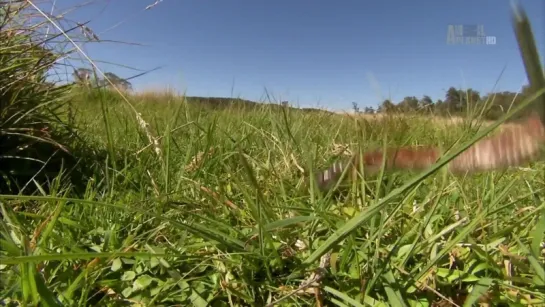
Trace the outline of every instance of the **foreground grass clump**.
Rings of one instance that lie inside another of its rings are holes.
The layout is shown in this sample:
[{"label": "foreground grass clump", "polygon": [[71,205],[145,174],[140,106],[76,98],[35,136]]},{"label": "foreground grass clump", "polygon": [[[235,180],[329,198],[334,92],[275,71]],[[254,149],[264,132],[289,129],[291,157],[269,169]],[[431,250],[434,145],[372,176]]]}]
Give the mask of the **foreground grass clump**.
[{"label": "foreground grass clump", "polygon": [[[51,160],[51,165],[55,165],[65,149],[57,140],[61,139],[67,133],[56,127],[59,105],[67,91],[67,87],[59,87],[46,81],[47,71],[58,58],[56,54],[36,43],[37,37],[32,30],[26,31],[17,27],[7,27],[5,19],[17,19],[17,11],[5,12],[1,15],[3,20],[0,30],[0,64],[1,70],[0,81],[0,175],[2,179],[0,183],[0,191],[17,192],[24,189],[25,183],[36,177],[47,176],[48,171],[56,171],[52,168],[47,166],[44,161]],[[39,168],[43,169],[38,175],[33,172]]]},{"label": "foreground grass clump", "polygon": [[60,85],[50,81],[55,79],[52,69],[66,54],[53,49],[48,45],[49,39],[45,39],[39,25],[33,26],[28,25],[29,17],[26,12],[28,5],[21,1],[16,1],[11,5],[1,8],[0,13],[0,187],[0,193],[31,194],[38,189],[46,194],[55,178],[60,179],[58,189],[67,182],[85,187],[86,177],[94,170],[85,167],[86,163],[80,163],[79,152],[86,152],[90,151],[85,142],[80,142],[72,124],[61,119],[68,117],[69,108],[65,107],[68,102],[68,95],[73,88],[71,84]]}]

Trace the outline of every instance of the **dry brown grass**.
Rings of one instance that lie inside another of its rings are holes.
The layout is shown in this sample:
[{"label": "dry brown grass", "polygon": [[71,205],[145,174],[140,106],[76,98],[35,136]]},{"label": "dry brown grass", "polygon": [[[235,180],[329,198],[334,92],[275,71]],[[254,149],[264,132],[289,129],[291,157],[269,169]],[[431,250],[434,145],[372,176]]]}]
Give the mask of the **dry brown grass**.
[{"label": "dry brown grass", "polygon": [[[387,117],[399,118],[417,120],[421,120],[427,122],[431,121],[433,123],[440,126],[460,125],[469,120],[463,117],[459,116],[443,117],[439,116],[425,115],[389,114],[384,113],[368,114],[363,113],[356,115],[352,113],[342,112],[335,112],[335,113],[351,117],[357,116],[359,118],[364,119],[370,121],[374,120],[379,121]],[[482,124],[484,127],[491,124],[495,122],[493,121],[481,119],[474,119],[472,123],[473,125],[478,124]]]}]

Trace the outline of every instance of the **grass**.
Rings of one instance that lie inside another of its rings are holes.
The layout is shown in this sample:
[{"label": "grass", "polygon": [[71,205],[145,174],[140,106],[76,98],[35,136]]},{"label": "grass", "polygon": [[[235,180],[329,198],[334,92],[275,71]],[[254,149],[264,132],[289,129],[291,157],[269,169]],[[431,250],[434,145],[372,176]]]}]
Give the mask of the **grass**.
[{"label": "grass", "polygon": [[[472,135],[461,127],[449,129],[409,118],[391,119],[387,125],[376,126],[370,122],[361,127],[343,116],[307,114],[296,110],[272,111],[268,108],[246,111],[231,109],[215,111],[187,103],[182,97],[157,95],[157,99],[132,96],[131,100],[155,134],[161,137],[162,163],[118,97],[107,91],[82,91],[72,97],[71,104],[80,139],[93,148],[112,152],[108,158],[97,162],[83,194],[76,198],[70,185],[58,180],[49,192],[28,196],[0,196],[4,205],[4,216],[13,218],[5,227],[3,268],[3,281],[12,287],[7,297],[22,299],[15,265],[46,285],[52,296],[69,305],[119,304],[123,299],[147,305],[159,304],[202,305],[249,304],[263,306],[298,286],[303,276],[289,276],[308,265],[316,267],[316,250],[351,217],[364,213],[366,223],[354,229],[333,248],[331,273],[324,282],[324,295],[332,302],[356,303],[401,302],[408,304],[440,298],[434,292],[456,302],[473,291],[489,292],[492,302],[526,302],[544,299],[537,287],[541,284],[539,267],[540,242],[539,212],[544,210],[544,163],[535,163],[531,171],[513,170],[460,178],[433,174],[400,191],[415,174],[391,174],[382,185],[367,181],[364,195],[341,194],[328,197],[297,191],[297,185],[302,177],[298,168],[309,169],[311,160],[322,168],[333,155],[333,144],[360,144],[367,148],[381,146],[385,137],[391,145],[441,143],[450,144],[460,137],[467,139]],[[311,304],[315,297],[296,295],[284,300],[285,304]],[[24,212],[13,210],[18,206],[32,207]],[[362,132],[367,136],[363,141],[358,135]]]},{"label": "grass", "polygon": [[[389,145],[438,144],[445,148],[460,142],[453,150],[460,150],[495,127],[491,125],[476,135],[477,128],[466,125],[445,126],[418,116],[388,116],[377,120],[270,106],[246,108],[236,104],[219,110],[170,93],[125,94],[126,101],[117,92],[67,86],[53,93],[39,92],[29,114],[53,114],[45,119],[61,143],[48,143],[47,153],[62,146],[70,149],[71,156],[56,163],[40,181],[35,177],[15,183],[28,186],[24,192],[0,193],[2,214],[1,239],[0,293],[4,304],[58,306],[178,305],[183,306],[263,306],[277,302],[283,306],[312,305],[323,299],[325,305],[352,306],[411,306],[472,305],[475,301],[492,305],[545,305],[545,280],[543,243],[545,234],[545,162],[536,162],[528,169],[515,169],[454,178],[438,168],[457,153],[451,152],[433,168],[421,173],[392,173],[356,183],[347,190],[327,195],[301,189],[302,180],[312,171],[329,165],[339,146],[368,149]],[[330,260],[319,286],[294,293],[325,258]],[[23,88],[1,84],[12,92],[37,90],[22,79]],[[18,129],[34,121],[16,112]],[[11,99],[13,110],[30,100]],[[11,132],[14,123],[0,127],[4,136]],[[17,40],[0,51],[24,45]],[[10,137],[15,147],[27,139]],[[3,60],[2,67],[14,68],[9,60]],[[26,64],[37,75],[32,61]],[[45,107],[52,100],[56,108]],[[135,114],[141,114],[142,120],[135,120]]]}]

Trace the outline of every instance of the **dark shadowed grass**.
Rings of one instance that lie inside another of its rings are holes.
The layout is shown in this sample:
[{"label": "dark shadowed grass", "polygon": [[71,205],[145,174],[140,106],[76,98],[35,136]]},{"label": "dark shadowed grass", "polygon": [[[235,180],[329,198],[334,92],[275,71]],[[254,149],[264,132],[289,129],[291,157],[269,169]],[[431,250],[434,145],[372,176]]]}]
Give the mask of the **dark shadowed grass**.
[{"label": "dark shadowed grass", "polygon": [[[82,145],[77,157],[89,171],[79,183],[57,174],[47,183],[36,183],[32,195],[1,193],[2,222],[1,227],[1,300],[37,305],[117,306],[122,304],[201,306],[264,306],[285,297],[279,304],[289,306],[314,305],[317,297],[310,294],[291,294],[318,264],[321,255],[331,251],[331,261],[320,291],[326,305],[353,306],[428,306],[441,303],[468,305],[479,300],[490,304],[537,305],[545,301],[542,241],[545,229],[545,164],[539,161],[528,168],[492,172],[465,177],[452,177],[437,168],[496,126],[480,129],[465,125],[445,127],[416,116],[387,116],[378,122],[327,113],[268,106],[248,108],[235,103],[225,108],[211,108],[209,104],[166,93],[126,96],[135,110],[127,110],[127,103],[116,91],[75,88],[62,96],[71,103],[59,105],[58,126],[67,123],[74,138],[68,145]],[[341,147],[368,150],[386,146],[438,144],[444,148],[457,144],[436,166],[422,173],[392,173],[359,182],[339,193],[326,195],[300,188],[310,172],[328,165]],[[157,138],[159,151],[150,143],[149,133]],[[136,120],[133,111],[139,113],[147,126]],[[516,114],[511,112],[496,125]],[[537,100],[532,96],[525,103]]]}]

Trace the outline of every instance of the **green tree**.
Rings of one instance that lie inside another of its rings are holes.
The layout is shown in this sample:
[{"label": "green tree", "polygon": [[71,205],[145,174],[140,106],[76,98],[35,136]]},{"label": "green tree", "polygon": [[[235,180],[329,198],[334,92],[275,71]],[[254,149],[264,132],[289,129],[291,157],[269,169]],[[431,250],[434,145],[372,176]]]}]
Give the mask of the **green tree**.
[{"label": "green tree", "polygon": [[385,99],[379,107],[378,110],[378,112],[382,113],[386,113],[393,112],[396,108],[396,107],[389,99]]},{"label": "green tree", "polygon": [[372,107],[368,107],[370,106],[366,107],[365,106],[364,113],[367,114],[374,114],[375,112],[374,108]]},{"label": "green tree", "polygon": [[355,114],[361,113],[360,112],[360,110],[358,104],[356,102],[352,102],[352,107]]},{"label": "green tree", "polygon": [[447,91],[445,97],[446,111],[452,114],[459,114],[466,111],[471,104],[473,106],[481,101],[480,93],[470,88],[466,91],[457,89],[451,86]]},{"label": "green tree", "polygon": [[433,106],[433,102],[430,96],[426,95],[425,94],[421,100],[420,100],[418,104],[418,108],[423,111],[427,112],[432,110],[434,105]]},{"label": "green tree", "polygon": [[447,91],[445,95],[445,99],[444,103],[446,104],[446,111],[450,113],[460,113],[465,107],[465,103],[463,99],[460,94],[462,92],[453,87],[450,87]]},{"label": "green tree", "polygon": [[419,101],[416,97],[412,96],[407,96],[399,103],[398,107],[402,110],[406,112],[412,112],[417,110],[418,109]]}]

